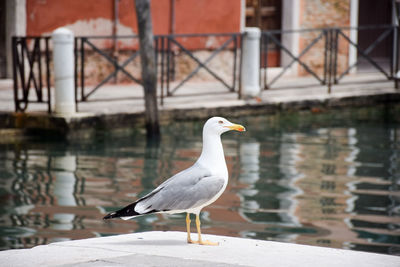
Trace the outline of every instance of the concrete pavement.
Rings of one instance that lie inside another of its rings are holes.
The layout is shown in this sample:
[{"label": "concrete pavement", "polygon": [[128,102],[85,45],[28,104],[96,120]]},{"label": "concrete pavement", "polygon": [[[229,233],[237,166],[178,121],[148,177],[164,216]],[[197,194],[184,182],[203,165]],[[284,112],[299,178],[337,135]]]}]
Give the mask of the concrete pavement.
[{"label": "concrete pavement", "polygon": [[[385,94],[399,94],[400,90],[395,90],[393,81],[389,81],[379,73],[370,73],[351,76],[346,76],[340,84],[333,86],[332,93],[328,94],[327,87],[317,84],[315,80],[309,77],[291,78],[282,79],[274,85],[272,89],[261,91],[259,101],[252,99],[243,100],[239,99],[236,92],[230,92],[221,84],[217,82],[188,82],[171,97],[164,98],[164,105],[159,106],[161,113],[170,110],[180,110],[206,108],[228,107],[233,106],[238,107],[252,105],[263,105],[295,102],[302,101],[325,101],[331,99],[380,95]],[[76,116],[107,115],[133,113],[140,113],[144,112],[143,90],[141,86],[136,84],[120,84],[116,85],[106,85],[100,88],[90,97],[88,102],[79,102],[78,109],[81,114]],[[14,105],[12,85],[11,80],[3,80],[0,84],[0,112],[13,112],[15,108]],[[46,104],[42,104],[30,103],[27,112],[32,113],[44,113],[48,110]],[[33,90],[30,95],[31,99],[35,99]],[[90,91],[90,87],[86,90]]]},{"label": "concrete pavement", "polygon": [[339,249],[335,249],[259,240],[237,238],[222,236],[204,235],[204,239],[220,242],[219,246],[203,246],[186,243],[186,232],[144,232],[138,233],[55,243],[35,247],[31,249],[8,250],[0,252],[0,258],[1,266],[133,266],[263,266],[282,266],[335,267],[339,266],[344,267],[350,266],[367,267],[395,267],[400,266],[400,257]]}]

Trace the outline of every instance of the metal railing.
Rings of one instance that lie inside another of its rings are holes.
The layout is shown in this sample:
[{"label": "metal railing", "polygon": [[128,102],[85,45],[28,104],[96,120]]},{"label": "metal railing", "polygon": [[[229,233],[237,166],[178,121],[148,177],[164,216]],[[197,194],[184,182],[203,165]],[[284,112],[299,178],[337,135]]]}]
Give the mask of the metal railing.
[{"label": "metal railing", "polygon": [[[335,46],[336,50],[336,56],[338,52],[337,44],[341,38],[347,42],[351,46],[357,49],[359,57],[364,59],[372,66],[378,71],[382,73],[389,80],[395,78],[395,70],[398,69],[398,58],[399,51],[398,32],[399,30],[397,26],[389,25],[370,25],[372,26],[367,26],[355,28],[347,27],[349,28],[336,28],[332,29],[332,33],[336,44]],[[345,31],[350,31],[352,30],[364,31],[373,30],[380,30],[382,31],[376,39],[364,49],[360,48],[360,46],[350,39],[348,35],[346,35]],[[391,53],[389,64],[389,70],[384,70],[386,69],[369,55],[383,41],[389,38],[393,39],[388,41],[392,42]],[[345,75],[349,74],[350,71],[357,66],[358,60],[340,73],[334,73],[334,83],[337,84]],[[337,55],[335,58],[335,65],[337,65]],[[337,71],[337,68],[334,69]]]},{"label": "metal railing", "polygon": [[[333,85],[338,83],[357,66],[357,61],[343,68],[343,60],[339,60],[341,46],[353,47],[357,51],[358,59],[363,59],[375,69],[381,73],[389,80],[394,80],[396,85],[399,80],[396,75],[399,70],[399,27],[391,25],[377,25],[354,28],[347,27],[315,29],[270,31],[262,33],[260,48],[262,57],[260,59],[265,66],[261,66],[260,77],[261,88],[270,89],[296,63],[320,85],[326,85],[330,93]],[[240,87],[241,81],[241,51],[243,34],[239,33],[225,33],[223,34],[192,34],[158,35],[154,38],[155,44],[159,95],[162,105],[165,97],[172,96],[202,69],[225,87],[227,91],[241,93]],[[12,37],[14,94],[15,111],[25,111],[30,103],[45,103],[50,114],[51,110],[51,91],[52,77],[49,41],[51,37]],[[139,50],[131,48],[122,62],[112,53],[111,49],[100,49],[95,40],[106,39],[114,41],[124,39],[137,40],[137,36],[98,36],[94,37],[75,37],[75,91],[76,103],[89,101],[91,96],[100,88],[121,73],[133,82],[141,83],[140,75],[131,72],[126,68],[139,56]],[[103,79],[91,88],[86,84],[88,52],[98,56],[113,66],[111,72],[104,75]],[[230,51],[232,55],[232,67],[228,81],[209,65],[223,51]],[[287,57],[287,63],[282,66],[279,73],[274,77],[269,77],[268,70],[268,52],[277,49]],[[372,57],[371,53],[387,38],[391,38],[391,60],[388,69]],[[349,37],[349,31],[367,31],[370,30],[382,30],[374,41],[363,49]],[[187,44],[189,39],[210,38],[217,41],[210,47],[200,48],[210,52],[204,59],[195,54],[196,49]],[[304,47],[295,55],[283,41],[284,37],[293,34],[308,35]],[[176,63],[180,55],[184,55],[196,65],[192,70],[178,77]],[[319,70],[315,68],[315,60],[306,57],[314,50],[318,50]]]},{"label": "metal railing", "polygon": [[[326,66],[328,62],[327,46],[329,45],[328,30],[324,29],[305,29],[301,30],[275,30],[262,32],[260,48],[264,57],[260,59],[266,67],[264,69],[261,63],[262,68],[260,72],[261,77],[260,81],[264,89],[268,89],[291,68],[293,64],[298,63],[309,74],[314,77],[317,81],[323,85],[326,84],[327,76],[327,70]],[[325,39],[324,57],[324,70],[322,78],[304,61],[301,58],[316,45],[319,41]],[[285,46],[281,40],[282,36],[289,34],[299,34],[302,33],[314,33],[318,36],[312,38],[306,47],[296,55],[291,52],[289,48]],[[271,45],[273,50],[279,49],[283,53],[287,54],[291,61],[284,66],[282,66],[282,69],[275,77],[268,81],[268,52],[271,48]]]},{"label": "metal railing", "polygon": [[[332,91],[332,86],[338,83],[358,65],[360,58],[382,74],[389,80],[394,80],[396,85],[398,80],[396,74],[399,69],[399,40],[398,36],[400,27],[392,25],[369,25],[371,26],[353,27],[341,27],[316,29],[282,30],[268,31],[262,33],[260,49],[263,56],[260,60],[261,71],[260,72],[260,85],[265,89],[270,89],[296,62],[304,72],[314,78],[320,85],[326,85],[329,93]],[[277,50],[288,57],[290,61],[283,65],[278,73],[272,78],[268,77],[268,51],[275,51]],[[389,38],[391,45],[391,53],[390,57],[389,68],[376,61],[370,54],[381,43]],[[350,31],[367,31],[370,30],[381,31],[375,40],[364,49],[350,38]],[[286,36],[295,34],[300,35],[308,35],[308,38],[303,38],[304,42],[308,42],[302,50],[296,55],[291,52],[290,48],[281,41]],[[357,61],[345,67],[339,66],[338,57],[340,53],[340,46],[349,46],[348,52],[352,46],[357,51]],[[303,59],[313,51],[320,55],[312,59]],[[317,69],[315,65],[321,66]]]},{"label": "metal railing", "polygon": [[[157,67],[157,73],[161,103],[162,105],[165,97],[172,96],[200,71],[204,70],[230,91],[239,91],[240,77],[240,50],[242,39],[241,33],[223,33],[219,34],[192,34],[158,35],[154,36]],[[121,62],[113,52],[111,48],[104,48],[96,42],[103,40],[116,42],[119,40],[138,41],[138,36],[132,35],[128,36],[85,36],[75,37],[74,43],[75,51],[75,100],[77,108],[79,103],[89,101],[91,96],[104,85],[116,78],[119,73],[123,73],[129,80],[141,84],[141,79],[139,73],[132,73],[127,69],[128,65],[138,58],[139,52],[138,48],[128,49],[129,56]],[[51,86],[52,82],[50,66],[51,62],[49,42],[51,37],[13,37],[14,96],[16,111],[25,111],[29,103],[47,103],[49,113],[51,113]],[[87,81],[87,76],[93,75],[93,67],[88,74],[88,66],[89,54],[95,54],[103,60],[112,65],[112,72],[105,74],[101,81],[89,87]],[[222,52],[227,50],[232,52],[232,60],[231,81],[227,81],[216,71],[208,65]],[[178,77],[176,69],[176,62],[180,55],[184,55],[196,64],[193,70]],[[195,49],[188,47],[187,42],[203,39],[203,44],[207,38],[213,38],[213,46],[199,46]],[[207,50],[211,52],[205,60],[195,55],[196,50]],[[32,98],[31,91],[35,92],[36,98]],[[43,71],[43,64],[46,66]]]},{"label": "metal railing", "polygon": [[[101,48],[94,42],[101,40],[109,40],[111,39],[115,41],[119,39],[131,40],[133,39],[138,40],[138,36],[93,36],[91,37],[88,36],[84,37],[75,37],[74,43],[75,53],[75,95],[76,103],[88,101],[89,97],[97,91],[101,87],[111,80],[112,78],[116,78],[118,73],[121,72],[125,75],[132,81],[137,83],[141,83],[140,78],[136,77],[127,70],[126,66],[138,57],[139,51],[134,51],[127,59],[122,62],[119,62],[118,57],[114,55],[112,49],[107,49]],[[88,88],[85,82],[86,72],[86,55],[89,49],[104,59],[113,66],[114,70],[105,77],[92,88]]]},{"label": "metal railing", "polygon": [[[13,70],[13,84],[15,108],[15,112],[24,112],[27,108],[29,103],[46,103],[48,112],[51,113],[51,72],[50,68],[51,60],[49,45],[49,41],[50,37],[31,37],[12,37],[12,44]],[[31,95],[32,90],[35,95]]]},{"label": "metal railing", "polygon": [[[238,66],[240,63],[239,52],[241,37],[241,33],[228,33],[214,34],[186,34],[164,35],[156,35],[154,39],[157,67],[157,75],[159,83],[161,104],[163,104],[165,97],[171,96],[202,69],[208,73],[215,79],[226,87],[230,91],[235,91],[237,88]],[[141,78],[135,76],[126,69],[127,65],[137,58],[139,54],[139,50],[137,47],[128,58],[124,62],[119,62],[116,56],[112,55],[111,49],[102,49],[93,41],[104,39],[108,40],[112,39],[117,40],[134,40],[138,41],[138,36],[115,36],[75,37],[75,81],[76,103],[88,101],[90,96],[102,86],[108,82],[120,72],[124,73],[131,81],[141,84]],[[88,54],[88,49],[99,55],[113,65],[114,71],[111,72],[89,91],[85,82],[86,70],[86,54]],[[216,56],[224,50],[231,50],[233,58],[232,73],[232,81],[228,82],[215,71],[211,69],[208,65]],[[224,39],[220,43],[211,48],[203,47],[199,45],[198,50],[211,50],[211,53],[204,61],[195,55],[194,51],[186,47],[191,40],[214,38]],[[177,59],[181,54],[185,55],[197,65],[192,71],[184,75],[185,76],[177,79],[176,66]],[[172,88],[172,82],[177,82],[179,83]]]},{"label": "metal railing", "polygon": [[[163,100],[165,96],[171,96],[187,82],[191,79],[202,69],[204,70],[231,92],[238,91],[238,79],[240,82],[240,71],[238,71],[241,61],[239,56],[239,52],[241,45],[242,37],[241,33],[221,33],[219,34],[186,34],[164,35],[159,35],[155,37],[157,56],[156,54],[157,60],[160,56],[160,61],[158,65],[160,69],[159,73],[161,90],[161,104],[163,104]],[[207,65],[220,53],[227,50],[232,51],[232,61],[231,80],[229,83],[214,70]],[[206,59],[202,60],[192,51],[190,49],[186,48],[184,43],[197,38],[216,38],[223,39],[211,49],[202,47],[200,50],[211,50],[211,53]],[[179,79],[176,78],[175,64],[177,55],[180,53],[190,58],[197,66],[190,72]],[[172,88],[171,87],[171,82],[174,81],[179,83]]]}]

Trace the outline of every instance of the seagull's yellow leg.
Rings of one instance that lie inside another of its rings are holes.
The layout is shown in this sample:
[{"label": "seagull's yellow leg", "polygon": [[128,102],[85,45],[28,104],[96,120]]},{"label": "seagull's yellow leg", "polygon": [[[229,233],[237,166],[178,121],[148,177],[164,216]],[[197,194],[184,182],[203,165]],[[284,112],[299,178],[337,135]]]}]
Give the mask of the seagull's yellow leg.
[{"label": "seagull's yellow leg", "polygon": [[187,242],[189,243],[193,243],[192,239],[191,241],[190,230],[190,225],[191,221],[190,219],[190,215],[188,212],[186,218],[187,234]]},{"label": "seagull's yellow leg", "polygon": [[198,235],[198,240],[199,241],[195,242],[201,245],[212,245],[216,246],[220,244],[217,242],[206,241],[202,241],[201,235],[201,231],[200,227],[201,223],[200,224],[199,214],[196,214],[196,224]]}]

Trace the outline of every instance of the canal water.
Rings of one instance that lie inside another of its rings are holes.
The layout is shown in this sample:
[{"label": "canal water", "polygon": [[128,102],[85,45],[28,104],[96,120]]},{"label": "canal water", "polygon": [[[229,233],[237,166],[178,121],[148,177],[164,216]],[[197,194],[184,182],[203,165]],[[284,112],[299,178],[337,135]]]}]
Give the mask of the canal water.
[{"label": "canal water", "polygon": [[[230,177],[227,189],[218,201],[203,210],[201,216],[203,233],[267,240],[400,255],[400,121],[392,119],[400,115],[389,108],[377,107],[306,113],[230,118],[234,122],[246,125],[246,133],[232,132],[226,133],[222,136]],[[130,221],[115,220],[103,221],[102,217],[107,213],[128,204],[147,193],[175,173],[190,166],[200,154],[202,145],[201,139],[202,121],[172,123],[162,128],[163,135],[160,142],[147,141],[143,133],[134,131],[106,132],[89,140],[68,142],[40,137],[12,143],[0,142],[0,249],[26,248],[53,242],[146,231],[185,231],[185,214],[144,216]]]}]

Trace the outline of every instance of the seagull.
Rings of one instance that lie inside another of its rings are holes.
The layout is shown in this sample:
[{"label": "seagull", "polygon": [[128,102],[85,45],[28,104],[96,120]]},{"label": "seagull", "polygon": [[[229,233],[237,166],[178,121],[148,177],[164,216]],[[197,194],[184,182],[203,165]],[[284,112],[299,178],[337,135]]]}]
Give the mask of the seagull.
[{"label": "seagull", "polygon": [[[228,182],[228,172],[221,141],[221,134],[230,130],[241,131],[245,131],[245,127],[241,125],[232,123],[226,119],[221,117],[212,117],[204,124],[203,131],[203,146],[201,154],[197,161],[190,167],[176,174],[164,182],[148,194],[129,205],[117,211],[108,214],[102,219],[120,218],[126,220],[139,216],[156,213],[162,213],[173,214],[186,212],[187,242],[202,245],[219,245],[217,243],[206,240],[202,240],[201,234],[199,214],[202,209],[217,200],[224,191]],[[198,236],[197,241],[191,239],[190,230],[190,214],[196,214],[196,225]]]}]

